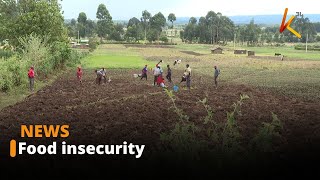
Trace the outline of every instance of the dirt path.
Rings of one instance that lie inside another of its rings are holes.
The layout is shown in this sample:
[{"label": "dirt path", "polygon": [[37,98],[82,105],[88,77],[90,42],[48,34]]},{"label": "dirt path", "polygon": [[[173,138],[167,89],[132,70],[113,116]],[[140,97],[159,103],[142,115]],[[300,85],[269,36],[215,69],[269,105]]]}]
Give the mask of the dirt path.
[{"label": "dirt path", "polygon": [[[155,146],[159,143],[161,133],[172,129],[177,121],[177,116],[169,109],[171,105],[167,96],[158,88],[152,86],[152,78],[150,74],[148,82],[133,78],[132,74],[137,72],[129,70],[113,70],[109,72],[112,80],[110,84],[98,86],[94,82],[94,74],[90,71],[85,72],[83,85],[81,86],[77,83],[72,73],[67,73],[50,86],[29,97],[24,101],[0,111],[0,123],[1,141],[8,141],[19,136],[21,124],[69,124],[71,128],[69,143],[119,143],[127,141]],[[320,103],[305,102],[281,96],[274,95],[270,93],[248,87],[223,84],[217,91],[212,85],[205,86],[206,82],[211,83],[211,79],[203,78],[195,79],[193,85],[194,89],[190,92],[183,90],[177,94],[177,104],[190,116],[190,120],[199,125],[203,124],[201,118],[206,115],[202,106],[196,103],[199,99],[203,99],[207,92],[210,105],[215,109],[214,120],[219,121],[225,121],[227,112],[232,110],[231,105],[238,100],[241,94],[246,94],[250,96],[249,100],[245,102],[242,108],[242,116],[237,119],[238,124],[244,137],[252,137],[263,123],[272,121],[271,112],[276,113],[284,124],[284,130],[282,134],[287,139],[287,143],[293,146],[305,144],[315,144],[320,142]],[[179,75],[174,80],[179,82]]]}]

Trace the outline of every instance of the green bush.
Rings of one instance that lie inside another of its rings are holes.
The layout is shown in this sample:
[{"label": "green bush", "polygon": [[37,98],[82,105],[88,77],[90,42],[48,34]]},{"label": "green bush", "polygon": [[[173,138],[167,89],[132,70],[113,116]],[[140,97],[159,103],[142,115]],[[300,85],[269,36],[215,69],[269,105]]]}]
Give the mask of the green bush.
[{"label": "green bush", "polygon": [[13,56],[4,61],[0,61],[0,90],[4,92],[9,92],[12,88],[23,85],[28,83],[27,72],[31,65],[35,66],[35,70],[37,77],[37,79],[40,80],[47,77],[54,72],[57,72],[65,66],[73,66],[80,63],[80,59],[87,55],[87,53],[81,53],[71,49],[66,42],[57,42],[49,44],[47,42],[48,37],[43,37],[32,34],[31,35],[19,38],[19,41],[21,45],[19,48],[19,56]]},{"label": "green bush", "polygon": [[11,90],[13,85],[12,84],[11,79],[10,81],[10,76],[8,74],[2,73],[0,76],[0,88],[2,92],[9,92]]},{"label": "green bush", "polygon": [[94,38],[90,38],[89,41],[89,51],[92,52],[96,49],[98,45],[98,41]]},{"label": "green bush", "polygon": [[2,58],[7,59],[11,57],[15,54],[14,52],[10,50],[6,50],[0,49],[0,60]]},{"label": "green bush", "polygon": [[168,43],[169,40],[168,40],[167,36],[161,36],[160,39],[160,41],[167,43]]}]

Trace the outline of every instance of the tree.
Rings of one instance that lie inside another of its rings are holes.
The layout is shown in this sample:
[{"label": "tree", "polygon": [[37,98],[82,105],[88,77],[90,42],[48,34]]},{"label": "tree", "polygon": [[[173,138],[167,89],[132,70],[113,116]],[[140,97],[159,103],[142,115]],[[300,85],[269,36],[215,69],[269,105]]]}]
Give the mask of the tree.
[{"label": "tree", "polygon": [[207,22],[205,17],[200,17],[198,25],[199,38],[199,42],[202,43],[208,43],[210,42],[209,38],[210,40],[210,34],[208,29]]},{"label": "tree", "polygon": [[217,14],[213,11],[209,11],[206,16],[206,21],[207,19],[208,26],[210,29],[211,40],[210,40],[212,44],[215,42],[215,35],[214,35],[216,30],[215,27],[216,20],[217,18]]},{"label": "tree", "polygon": [[157,30],[153,29],[152,28],[149,32],[148,30],[147,40],[150,42],[156,41],[158,38],[158,34]]},{"label": "tree", "polygon": [[63,17],[61,13],[61,8],[57,0],[41,0],[43,1],[35,0],[18,0],[14,8],[14,3],[9,0],[1,0],[1,7],[3,7],[2,3],[6,3],[10,2],[14,11],[12,12],[1,11],[1,15],[6,17],[11,16],[6,23],[6,28],[4,32],[4,36],[9,39],[12,44],[16,46],[19,44],[17,37],[22,37],[33,33],[43,37],[45,36],[49,36],[48,44],[56,41],[65,42],[67,41],[67,30],[64,25],[64,21]]},{"label": "tree", "polygon": [[135,17],[134,17],[130,19],[127,26],[128,27],[135,25],[138,26],[140,24],[140,20]]},{"label": "tree", "polygon": [[0,1],[0,13],[0,41],[9,37],[6,37],[6,33],[9,31],[8,26],[12,20],[13,21],[18,15],[18,7],[16,1],[17,0],[4,0]]},{"label": "tree", "polygon": [[195,17],[191,17],[189,20],[189,22],[185,29],[184,35],[184,39],[185,39],[190,42],[191,42],[196,38],[198,33],[197,32],[198,28],[197,27],[197,19]]},{"label": "tree", "polygon": [[142,16],[141,20],[143,24],[145,33],[145,42],[147,38],[147,29],[149,25],[149,22],[151,18],[151,14],[146,10],[142,12]]},{"label": "tree", "polygon": [[191,17],[189,20],[189,24],[195,25],[197,23],[197,19],[195,17]]},{"label": "tree", "polygon": [[123,39],[124,33],[124,29],[123,31],[124,26],[121,24],[118,24],[114,25],[114,26],[110,35],[110,39],[117,41],[122,41]]},{"label": "tree", "polygon": [[89,37],[92,37],[94,35],[96,27],[96,23],[92,20],[88,19],[90,20],[87,20],[85,27],[86,31],[86,35]]},{"label": "tree", "polygon": [[101,40],[101,42],[104,37],[105,39],[107,35],[110,34],[113,27],[113,23],[112,18],[109,12],[104,4],[100,4],[97,11],[96,16],[98,20],[97,25],[97,33]]},{"label": "tree", "polygon": [[80,37],[83,37],[83,39],[86,35],[86,29],[87,17],[86,13],[82,12],[80,13],[79,14],[77,20],[78,21],[77,28],[78,32],[79,30]]},{"label": "tree", "polygon": [[151,18],[150,23],[151,28],[157,33],[157,38],[158,40],[162,31],[162,29],[166,24],[166,19],[162,13],[160,12],[156,14]]},{"label": "tree", "polygon": [[225,16],[224,16],[220,13],[216,14],[215,12],[211,11],[209,11],[206,17],[200,17],[198,24],[197,25],[197,20],[195,17],[191,17],[188,24],[185,28],[183,34],[184,35],[180,37],[184,40],[191,42],[195,41],[199,43],[218,43],[222,41],[224,46],[228,41],[233,41],[234,39],[235,28],[234,24],[231,19]]},{"label": "tree", "polygon": [[143,28],[141,22],[136,18],[134,17],[130,19],[128,23],[127,28],[126,38],[128,41],[132,41],[130,40],[134,39],[134,41],[138,41],[138,40],[142,39],[143,35],[142,36],[143,32]]},{"label": "tree", "polygon": [[168,17],[168,22],[169,20],[172,24],[171,28],[173,29],[173,24],[175,20],[176,22],[176,18],[175,14],[171,13],[170,13]]},{"label": "tree", "polygon": [[86,13],[82,12],[80,14],[79,12],[78,20],[77,18],[78,23],[85,25],[87,20],[87,16]]},{"label": "tree", "polygon": [[77,21],[75,19],[71,19],[71,23],[70,21],[71,26],[76,26]]}]

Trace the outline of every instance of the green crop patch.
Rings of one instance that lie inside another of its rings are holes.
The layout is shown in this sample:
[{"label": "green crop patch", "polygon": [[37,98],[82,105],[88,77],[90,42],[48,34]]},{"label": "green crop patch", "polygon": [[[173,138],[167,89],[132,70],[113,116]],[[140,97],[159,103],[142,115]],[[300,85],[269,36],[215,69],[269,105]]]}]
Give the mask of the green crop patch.
[{"label": "green crop patch", "polygon": [[145,64],[148,64],[148,61],[147,61],[142,58],[138,56],[130,56],[114,55],[110,55],[106,54],[104,55],[94,55],[90,56],[85,59],[84,59],[82,63],[84,68],[92,69],[104,67],[110,69],[132,69],[143,68]]}]

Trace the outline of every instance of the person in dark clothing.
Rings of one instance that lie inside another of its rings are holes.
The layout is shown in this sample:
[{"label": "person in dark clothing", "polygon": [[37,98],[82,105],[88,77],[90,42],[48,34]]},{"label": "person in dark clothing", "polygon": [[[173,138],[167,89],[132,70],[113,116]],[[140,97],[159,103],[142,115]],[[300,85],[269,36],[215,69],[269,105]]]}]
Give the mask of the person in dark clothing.
[{"label": "person in dark clothing", "polygon": [[167,71],[167,76],[166,77],[169,83],[172,83],[172,78],[171,80],[172,73],[172,69],[171,71],[170,65],[167,65],[168,70]]},{"label": "person in dark clothing", "polygon": [[145,66],[142,70],[141,81],[144,77],[147,81],[147,77],[148,69],[146,64]]},{"label": "person in dark clothing", "polygon": [[220,68],[219,70],[217,66],[214,66],[214,70],[215,68],[214,73],[214,80],[216,88],[217,90],[218,86],[218,81],[217,81],[220,74]]}]

